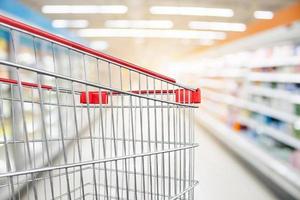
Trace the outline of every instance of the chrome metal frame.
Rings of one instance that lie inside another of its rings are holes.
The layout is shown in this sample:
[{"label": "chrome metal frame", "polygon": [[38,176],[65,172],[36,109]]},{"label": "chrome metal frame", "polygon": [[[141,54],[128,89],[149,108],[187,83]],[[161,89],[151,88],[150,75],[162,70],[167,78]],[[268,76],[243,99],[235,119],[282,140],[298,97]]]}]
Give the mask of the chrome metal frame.
[{"label": "chrome metal frame", "polygon": [[[198,182],[194,180],[194,150],[198,145],[194,143],[194,110],[197,106],[192,105],[190,98],[186,104],[175,100],[175,91],[182,89],[194,90],[189,88],[114,62],[40,36],[1,22],[0,29],[8,32],[10,36],[9,46],[11,51],[11,56],[5,60],[0,60],[0,68],[9,72],[9,77],[0,77],[11,79],[11,82],[0,82],[0,147],[1,163],[5,165],[4,170],[0,171],[0,199],[187,199],[194,199],[193,191]],[[108,104],[95,104],[91,102],[87,94],[87,104],[80,103],[80,94],[90,91],[107,92],[109,100]],[[23,38],[32,43],[31,50],[34,62],[30,64],[24,62],[20,55],[22,44],[18,41]],[[24,85],[22,81],[29,80],[37,85]],[[43,45],[47,49],[43,52],[39,52]],[[47,56],[52,58],[52,61],[44,60]],[[150,93],[151,89],[162,93]],[[130,91],[143,91],[149,91],[145,93]],[[52,70],[45,67],[50,65]],[[115,91],[119,95],[112,95]],[[49,88],[42,87],[47,84]]]}]

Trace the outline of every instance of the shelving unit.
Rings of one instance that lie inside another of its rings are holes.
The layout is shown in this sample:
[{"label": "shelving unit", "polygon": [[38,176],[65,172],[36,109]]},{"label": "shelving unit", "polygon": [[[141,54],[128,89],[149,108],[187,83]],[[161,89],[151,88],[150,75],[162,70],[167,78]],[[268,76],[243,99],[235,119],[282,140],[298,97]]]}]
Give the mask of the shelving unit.
[{"label": "shelving unit", "polygon": [[268,73],[264,72],[262,73],[250,73],[247,77],[248,80],[251,81],[272,82],[291,83],[300,83],[300,74],[282,73]]},{"label": "shelving unit", "polygon": [[[300,42],[299,29],[286,30],[287,35],[277,34],[284,28],[280,27],[276,30],[269,31],[258,36],[253,36],[257,42],[253,43],[254,39],[249,38],[214,49],[203,55],[204,59],[200,61],[198,77],[203,96],[202,110],[198,117],[199,123],[247,162],[288,194],[295,199],[300,199],[300,82]],[[262,41],[268,41],[267,45]],[[275,38],[270,40],[267,38]]]},{"label": "shelving unit", "polygon": [[[290,135],[288,135],[272,127],[265,125],[254,120],[249,117],[247,117],[241,116],[237,118],[237,121],[242,124],[244,124],[251,128],[255,130],[260,134],[264,134],[269,136],[283,143],[296,149],[300,149],[300,140]],[[203,107],[204,108],[209,111],[209,112],[214,114],[221,118],[226,118],[226,113],[225,109],[220,110],[220,105],[209,102],[209,98],[208,100]]]},{"label": "shelving unit", "polygon": [[266,152],[262,149],[257,147],[257,145],[241,135],[236,133],[220,120],[216,117],[206,111],[202,111],[197,118],[199,123],[210,131],[213,135],[219,139],[231,149],[240,156],[248,163],[273,181],[273,182],[281,187],[285,190],[291,195],[297,199],[300,195],[300,177],[298,172],[291,168],[285,163],[278,160],[271,156]]},{"label": "shelving unit", "polygon": [[289,91],[285,91],[280,89],[272,89],[264,87],[254,86],[252,86],[244,89],[250,94],[263,96],[271,98],[279,99],[296,104],[296,103],[300,104],[300,94],[295,94]]},{"label": "shelving unit", "polygon": [[261,123],[259,123],[254,120],[250,118],[245,117],[241,117],[237,120],[242,124],[244,124],[250,127],[260,133],[265,134],[279,141],[292,147],[296,149],[300,149],[300,140],[292,136],[286,134],[281,131],[279,131],[276,129],[268,126]]},{"label": "shelving unit", "polygon": [[208,90],[209,91],[205,91],[206,97],[210,100],[218,102],[223,103],[240,108],[249,110],[255,112],[267,115],[280,120],[290,123],[297,123],[300,119],[300,117],[297,116],[293,114],[287,113],[271,108],[266,105],[262,105],[257,103],[252,103],[252,102],[229,95],[212,92]]}]

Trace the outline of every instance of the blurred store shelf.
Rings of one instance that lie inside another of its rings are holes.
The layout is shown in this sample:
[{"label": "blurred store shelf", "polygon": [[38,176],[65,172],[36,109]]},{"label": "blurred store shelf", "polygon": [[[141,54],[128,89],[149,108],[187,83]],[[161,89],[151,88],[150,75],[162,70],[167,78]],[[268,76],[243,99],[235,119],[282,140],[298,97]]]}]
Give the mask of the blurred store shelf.
[{"label": "blurred store shelf", "polygon": [[297,116],[293,114],[278,110],[272,108],[266,105],[255,103],[229,95],[214,92],[210,91],[205,91],[205,96],[209,99],[218,102],[227,104],[233,106],[245,109],[267,115],[281,120],[290,123],[297,123],[300,119],[300,117]]},{"label": "blurred store shelf", "polygon": [[276,129],[263,124],[264,123],[259,123],[256,121],[250,118],[244,117],[240,117],[238,120],[240,123],[245,124],[260,133],[265,134],[279,141],[292,147],[296,149],[300,149],[300,140],[290,135],[288,135],[283,132]]},{"label": "blurred store shelf", "polygon": [[280,27],[214,49],[203,54],[199,65],[198,82],[202,88],[203,98],[202,110],[198,117],[199,124],[204,127],[255,169],[261,173],[275,185],[286,193],[290,199],[300,199],[300,99],[300,51],[299,22],[290,29]]},{"label": "blurred store shelf", "polygon": [[278,82],[295,83],[300,83],[300,76],[299,74],[285,73],[269,73],[263,72],[261,73],[250,73],[247,77],[250,81],[254,81],[269,82]]},{"label": "blurred store shelf", "polygon": [[198,116],[199,123],[207,128],[214,135],[224,143],[231,149],[240,156],[248,163],[254,167],[282,188],[283,188],[291,195],[296,198],[300,198],[300,174],[286,164],[276,159],[260,148],[254,143],[250,141],[246,138],[234,131],[229,128],[223,122],[207,112],[208,111],[202,111]]},{"label": "blurred store shelf", "polygon": [[274,89],[265,87],[257,86],[250,86],[244,89],[250,94],[254,95],[258,95],[267,97],[272,98],[285,100],[285,101],[293,103],[300,103],[300,94],[294,94],[293,92],[287,91],[280,89]]}]

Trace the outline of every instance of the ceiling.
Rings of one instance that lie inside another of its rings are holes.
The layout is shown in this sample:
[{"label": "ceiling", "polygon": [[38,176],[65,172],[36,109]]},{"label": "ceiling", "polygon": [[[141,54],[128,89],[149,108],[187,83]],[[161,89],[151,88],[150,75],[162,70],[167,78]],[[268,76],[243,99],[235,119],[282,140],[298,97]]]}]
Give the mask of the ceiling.
[{"label": "ceiling", "polygon": [[[172,20],[174,24],[173,29],[180,29],[189,30],[188,25],[189,21],[217,21],[221,22],[248,23],[254,19],[253,14],[255,10],[262,10],[275,11],[296,1],[294,0],[208,0],[204,1],[196,0],[114,0],[87,0],[83,1],[77,0],[20,0],[25,4],[40,12],[43,5],[126,5],[129,11],[125,14],[45,14],[45,16],[51,19],[84,19],[89,21],[89,28],[105,28],[104,24],[106,20],[118,19],[137,20]],[[204,45],[203,40],[191,39],[170,39],[166,38],[162,39],[144,38],[120,38],[112,37],[96,38],[84,38],[89,41],[106,41],[110,47],[104,52],[143,66],[151,68],[155,70],[160,71],[159,67],[165,64],[172,62],[175,56],[182,54],[201,45]],[[149,12],[150,6],[193,6],[213,8],[231,8],[234,12],[234,16],[229,18],[216,17],[194,16],[159,15],[154,15]],[[70,29],[76,33],[79,29]]]}]

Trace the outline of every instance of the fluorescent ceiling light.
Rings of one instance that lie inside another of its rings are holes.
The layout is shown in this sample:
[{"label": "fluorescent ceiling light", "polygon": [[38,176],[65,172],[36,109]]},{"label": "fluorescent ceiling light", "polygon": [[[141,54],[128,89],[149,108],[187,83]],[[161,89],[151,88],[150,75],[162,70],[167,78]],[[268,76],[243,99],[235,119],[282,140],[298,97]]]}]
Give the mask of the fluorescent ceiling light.
[{"label": "fluorescent ceiling light", "polygon": [[255,11],[254,13],[254,17],[257,19],[272,19],[274,15],[273,12],[269,11]]},{"label": "fluorescent ceiling light", "polygon": [[227,31],[231,31],[242,32],[246,30],[246,25],[242,23],[234,23],[218,22],[214,22],[196,21],[192,21],[189,23],[189,27],[192,29],[207,30],[212,30]]},{"label": "fluorescent ceiling light", "polygon": [[89,46],[91,47],[89,48],[92,48],[96,50],[103,51],[107,49],[108,47],[108,43],[104,41],[95,41],[91,42]]},{"label": "fluorescent ceiling light", "polygon": [[42,13],[53,14],[101,14],[123,14],[127,12],[128,10],[127,6],[121,5],[46,5],[42,7]]},{"label": "fluorescent ceiling light", "polygon": [[56,28],[86,28],[88,26],[89,22],[86,20],[53,20],[52,22],[52,26]]},{"label": "fluorescent ceiling light", "polygon": [[198,16],[206,16],[225,17],[231,17],[235,14],[234,13],[232,9],[222,8],[215,8],[195,7],[185,7],[165,6],[153,6],[150,8],[150,12],[153,14],[172,15],[179,15]]},{"label": "fluorescent ceiling light", "polygon": [[136,28],[157,29],[169,29],[173,27],[173,22],[169,20],[108,20],[105,22],[105,26],[109,28]]},{"label": "fluorescent ceiling light", "polygon": [[204,31],[181,30],[177,30],[145,29],[82,29],[78,31],[79,36],[84,37],[122,37],[145,38],[162,38],[185,39],[211,39],[222,40],[226,38],[226,33],[222,32]]}]

